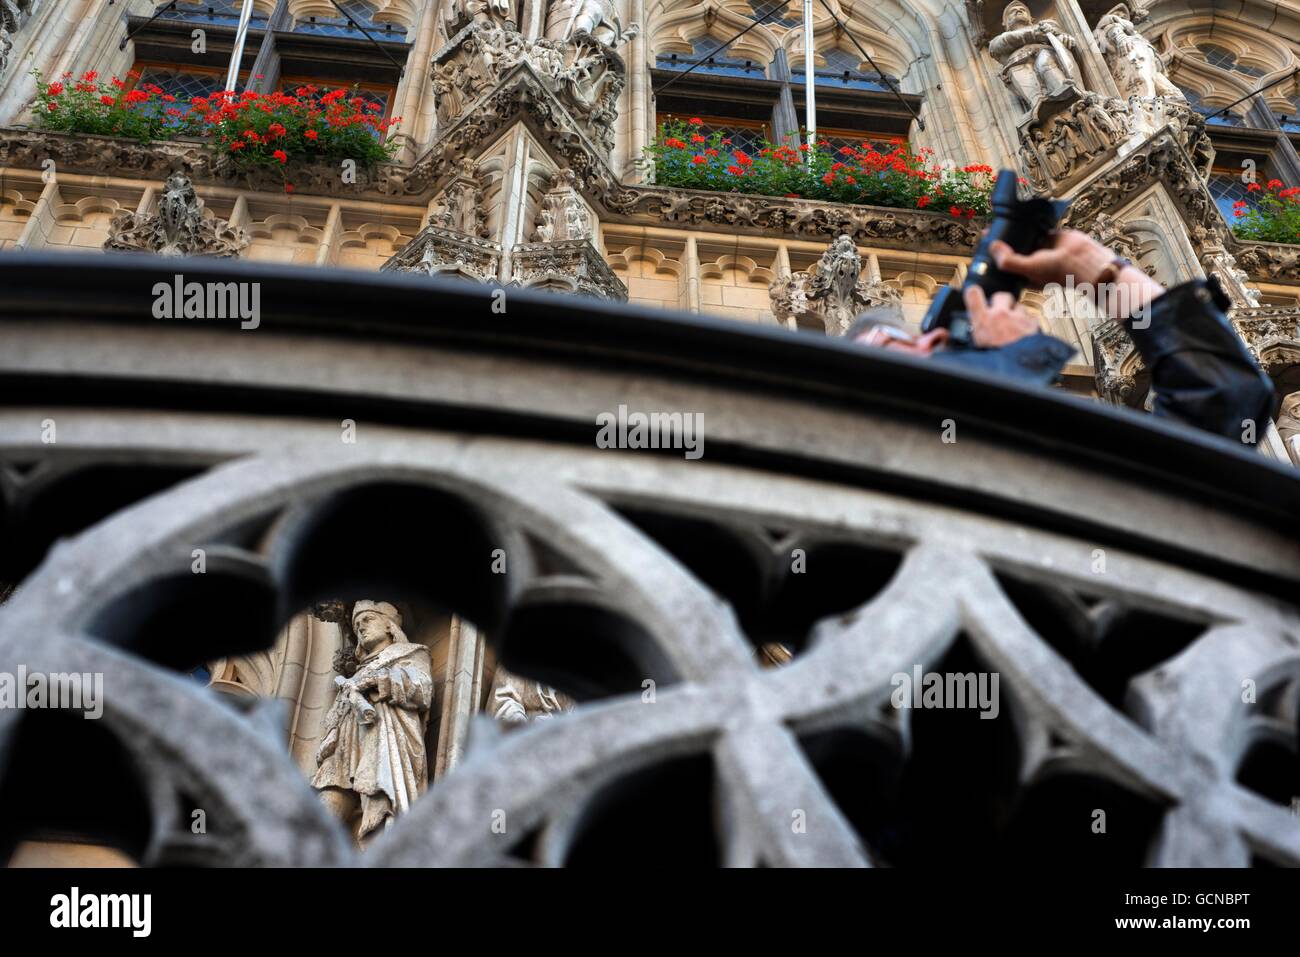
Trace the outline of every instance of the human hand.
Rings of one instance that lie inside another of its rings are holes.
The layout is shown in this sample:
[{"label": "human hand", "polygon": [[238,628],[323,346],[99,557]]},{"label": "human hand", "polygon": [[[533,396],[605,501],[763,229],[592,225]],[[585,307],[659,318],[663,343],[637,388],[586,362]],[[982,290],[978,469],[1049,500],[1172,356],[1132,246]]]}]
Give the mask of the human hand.
[{"label": "human hand", "polygon": [[1075,230],[1066,230],[1053,233],[1052,244],[1027,255],[1016,253],[1006,242],[996,241],[991,244],[989,251],[999,269],[1024,277],[1032,288],[1039,289],[1052,284],[1067,285],[1067,278],[1072,276],[1074,285],[1095,284],[1115,258],[1114,253],[1085,233]]},{"label": "human hand", "polygon": [[1009,292],[995,292],[991,303],[987,301],[982,288],[971,285],[964,290],[963,297],[971,322],[971,336],[976,346],[983,348],[997,348],[1018,340],[1039,331],[1038,322],[1016,300]]}]

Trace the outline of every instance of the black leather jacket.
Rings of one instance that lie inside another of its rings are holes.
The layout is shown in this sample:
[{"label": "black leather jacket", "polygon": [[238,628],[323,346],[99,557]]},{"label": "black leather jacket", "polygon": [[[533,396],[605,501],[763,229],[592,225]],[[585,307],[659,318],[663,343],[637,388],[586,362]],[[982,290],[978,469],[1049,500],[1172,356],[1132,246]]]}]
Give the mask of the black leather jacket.
[{"label": "black leather jacket", "polygon": [[[1254,423],[1252,434],[1258,437],[1272,417],[1276,401],[1272,382],[1259,368],[1225,316],[1230,303],[1214,279],[1186,282],[1152,300],[1148,322],[1127,320],[1124,324],[1146,366],[1151,370],[1152,387],[1155,393],[1154,415],[1171,418],[1240,442],[1248,421]],[[1008,378],[1044,385],[1051,385],[1075,350],[1060,339],[1038,332],[997,349],[975,349],[935,353],[933,358]]]},{"label": "black leather jacket", "polygon": [[1224,314],[1230,303],[1215,280],[1186,282],[1157,297],[1151,304],[1149,324],[1132,319],[1124,324],[1150,373],[1155,394],[1154,414],[1169,417],[1240,442],[1247,422],[1255,423],[1251,433],[1260,436],[1277,408],[1273,382],[1262,372]]}]

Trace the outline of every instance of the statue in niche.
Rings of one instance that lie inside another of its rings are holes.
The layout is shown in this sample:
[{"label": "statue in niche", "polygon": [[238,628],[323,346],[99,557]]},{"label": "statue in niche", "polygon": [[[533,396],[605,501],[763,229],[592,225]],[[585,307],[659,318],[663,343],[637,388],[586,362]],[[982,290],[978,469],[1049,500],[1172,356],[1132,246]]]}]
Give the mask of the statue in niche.
[{"label": "statue in niche", "polygon": [[572,699],[551,687],[513,674],[502,668],[498,668],[495,673],[489,696],[488,708],[495,719],[507,725],[518,725],[540,720],[547,720],[575,707]]},{"label": "statue in niche", "polygon": [[1082,89],[1081,75],[1074,54],[1079,45],[1052,18],[1035,22],[1028,7],[1019,0],[1012,0],[1003,13],[1004,32],[993,38],[989,45],[989,53],[1002,67],[1001,78],[1029,114],[1035,118],[1044,102],[1070,99],[1079,95]]},{"label": "statue in niche", "polygon": [[1135,27],[1126,5],[1120,4],[1103,16],[1096,26],[1094,33],[1100,49],[1122,94],[1144,98],[1167,97],[1178,102],[1187,102],[1184,94],[1166,75],[1164,62],[1155,48]]},{"label": "statue in niche", "polygon": [[345,673],[336,676],[337,694],[323,725],[323,738],[316,754],[317,767],[311,782],[328,808],[349,826],[358,844],[364,845],[377,831],[390,825],[397,815],[406,812],[428,784],[425,736],[433,693],[430,653],[425,646],[409,642],[402,629],[400,612],[388,602],[356,601],[350,617],[356,640],[355,671],[345,655],[337,661]]}]

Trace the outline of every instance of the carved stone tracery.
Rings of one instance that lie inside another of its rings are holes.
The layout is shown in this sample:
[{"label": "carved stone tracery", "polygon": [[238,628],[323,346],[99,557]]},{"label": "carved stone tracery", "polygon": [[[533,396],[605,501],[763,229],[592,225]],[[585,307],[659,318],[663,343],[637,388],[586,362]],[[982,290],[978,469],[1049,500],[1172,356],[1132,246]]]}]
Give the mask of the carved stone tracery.
[{"label": "carved stone tracery", "polygon": [[[625,83],[626,67],[612,46],[589,33],[577,33],[558,38],[527,39],[510,24],[486,24],[476,20],[459,31],[434,57],[433,83],[438,105],[438,121],[441,128],[466,115],[482,97],[495,91],[510,72],[522,64],[537,78],[545,90],[553,95],[582,131],[607,154],[615,145],[614,123],[617,118],[617,101]],[[621,42],[633,34],[620,32],[612,41]]]}]

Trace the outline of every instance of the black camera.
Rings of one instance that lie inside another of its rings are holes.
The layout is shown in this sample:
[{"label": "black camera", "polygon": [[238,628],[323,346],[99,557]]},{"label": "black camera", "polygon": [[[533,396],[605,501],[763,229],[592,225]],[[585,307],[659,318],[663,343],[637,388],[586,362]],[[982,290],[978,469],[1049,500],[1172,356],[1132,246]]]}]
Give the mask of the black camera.
[{"label": "black camera", "polygon": [[1069,206],[1069,201],[1042,198],[1020,199],[1017,186],[1018,177],[1012,170],[1004,169],[998,175],[991,197],[993,219],[977,246],[961,290],[944,286],[934,298],[923,320],[922,331],[929,332],[938,328],[948,328],[950,335],[948,348],[968,348],[972,345],[970,319],[963,300],[963,290],[969,286],[979,286],[990,301],[996,292],[1009,292],[1018,299],[1026,284],[1024,277],[1000,271],[989,252],[989,248],[997,239],[1006,242],[1015,252],[1027,255],[1044,246]]}]

